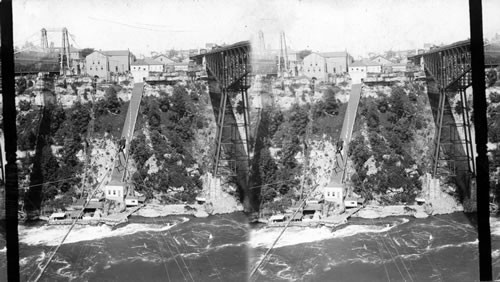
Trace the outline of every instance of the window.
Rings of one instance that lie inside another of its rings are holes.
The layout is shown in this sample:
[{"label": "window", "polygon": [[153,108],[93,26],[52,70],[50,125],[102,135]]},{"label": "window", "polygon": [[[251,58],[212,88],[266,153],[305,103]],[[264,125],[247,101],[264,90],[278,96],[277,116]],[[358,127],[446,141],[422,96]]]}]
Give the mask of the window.
[{"label": "window", "polygon": [[98,61],[98,64],[100,64],[100,61]]},{"label": "window", "polygon": [[103,67],[101,65],[101,70],[103,70]]},{"label": "window", "polygon": [[92,64],[95,64],[95,61],[93,61]]},{"label": "window", "polygon": [[90,70],[92,70],[92,67],[90,67]]},{"label": "window", "polygon": [[113,190],[113,195],[116,195],[116,190]]},{"label": "window", "polygon": [[119,190],[118,193],[119,198],[121,193]]},{"label": "window", "polygon": [[318,71],[321,72],[321,68],[319,68]]},{"label": "window", "polygon": [[108,195],[111,195],[111,190],[108,190]]},{"label": "window", "polygon": [[332,191],[332,197],[335,197],[335,193],[336,192]]},{"label": "window", "polygon": [[330,197],[331,193],[330,195],[330,192],[327,192],[327,196]]}]

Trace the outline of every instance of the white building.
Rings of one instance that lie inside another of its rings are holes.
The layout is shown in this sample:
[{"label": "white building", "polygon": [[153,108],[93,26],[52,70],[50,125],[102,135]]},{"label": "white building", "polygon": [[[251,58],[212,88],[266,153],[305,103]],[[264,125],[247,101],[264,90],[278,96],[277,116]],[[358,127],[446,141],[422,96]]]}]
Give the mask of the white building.
[{"label": "white building", "polygon": [[378,63],[367,60],[361,60],[363,61],[358,61],[351,64],[349,68],[349,74],[352,80],[352,83],[360,83],[369,76],[369,74],[373,75],[374,74],[380,74],[382,71],[382,65]]},{"label": "white building", "polygon": [[96,76],[103,79],[109,80],[110,75],[109,66],[109,59],[106,55],[99,51],[94,51],[94,52],[88,55],[85,59],[86,73],[92,77]]},{"label": "white building", "polygon": [[134,82],[137,83],[144,81],[147,77],[149,77],[151,73],[160,73],[164,71],[164,66],[162,63],[155,60],[148,58],[144,58],[146,59],[142,59],[138,60],[131,64],[131,71],[132,75],[134,78]]},{"label": "white building", "polygon": [[343,204],[344,196],[345,195],[344,188],[342,184],[333,184],[331,183],[325,187],[323,192],[325,201],[332,202],[339,204]]},{"label": "white building", "polygon": [[342,52],[312,53],[304,58],[302,65],[302,74],[310,78],[315,77],[320,81],[332,81],[334,76],[343,74],[349,71],[348,65],[353,62],[353,58],[346,52],[344,51]]},{"label": "white building", "polygon": [[111,180],[104,188],[105,198],[109,200],[120,201],[118,202],[123,202],[126,194],[127,194],[127,187],[125,183]]}]

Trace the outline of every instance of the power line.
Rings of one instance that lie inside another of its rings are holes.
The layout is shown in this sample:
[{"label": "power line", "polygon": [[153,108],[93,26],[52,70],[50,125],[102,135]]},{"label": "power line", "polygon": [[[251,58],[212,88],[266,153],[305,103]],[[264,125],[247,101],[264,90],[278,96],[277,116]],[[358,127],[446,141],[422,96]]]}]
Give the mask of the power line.
[{"label": "power line", "polygon": [[156,29],[138,26],[116,21],[111,20],[103,19],[92,17],[87,17],[90,19],[116,24],[133,28],[139,29],[152,31],[169,32],[195,32],[191,30],[185,30],[165,29]]},{"label": "power line", "polygon": [[265,265],[267,257],[268,257],[272,250],[279,240],[285,231],[286,229],[290,224],[295,216],[302,207],[306,202],[306,201],[316,190],[317,186],[312,189],[302,201],[290,218],[268,250],[266,252],[263,257],[251,272],[250,277],[254,276],[254,275],[261,266]]},{"label": "power line", "polygon": [[23,186],[19,188],[29,188],[39,186],[46,184],[56,183],[68,180],[75,179],[78,177],[70,177],[72,178],[67,178],[55,181],[45,182],[38,184],[31,185],[27,186]]}]

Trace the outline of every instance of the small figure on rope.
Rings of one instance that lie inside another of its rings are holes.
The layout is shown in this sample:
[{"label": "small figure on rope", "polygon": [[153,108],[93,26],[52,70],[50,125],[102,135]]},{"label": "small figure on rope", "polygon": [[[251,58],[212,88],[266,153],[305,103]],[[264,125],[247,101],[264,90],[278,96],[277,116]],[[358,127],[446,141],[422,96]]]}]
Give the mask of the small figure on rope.
[{"label": "small figure on rope", "polygon": [[337,149],[337,153],[336,151],[337,154],[341,154],[343,149],[343,140],[339,140],[336,145]]},{"label": "small figure on rope", "polygon": [[119,147],[118,151],[121,152],[123,152],[125,148],[126,144],[126,142],[125,138],[122,138],[119,142],[119,146],[117,147]]}]

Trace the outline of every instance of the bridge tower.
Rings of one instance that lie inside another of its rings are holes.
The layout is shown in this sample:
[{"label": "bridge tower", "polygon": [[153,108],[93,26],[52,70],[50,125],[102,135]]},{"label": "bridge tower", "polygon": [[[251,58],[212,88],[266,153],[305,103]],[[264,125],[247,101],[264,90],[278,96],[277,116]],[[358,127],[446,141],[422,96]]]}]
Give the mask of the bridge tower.
[{"label": "bridge tower", "polygon": [[280,51],[278,61],[278,75],[282,77],[284,77],[284,73],[289,73],[289,68],[288,55],[285,34],[283,30],[281,33],[280,31]]},{"label": "bridge tower", "polygon": [[70,52],[69,48],[70,48],[68,33],[68,32],[67,28],[63,28],[62,31],[62,43],[60,53],[60,74],[63,75],[69,74],[69,73],[71,69]]},{"label": "bridge tower", "polygon": [[41,46],[44,51],[47,51],[49,46],[48,45],[47,30],[44,28],[42,28],[41,31]]}]

